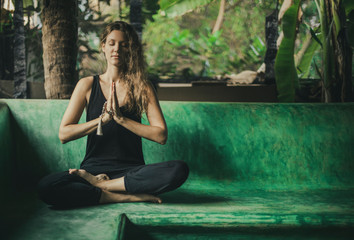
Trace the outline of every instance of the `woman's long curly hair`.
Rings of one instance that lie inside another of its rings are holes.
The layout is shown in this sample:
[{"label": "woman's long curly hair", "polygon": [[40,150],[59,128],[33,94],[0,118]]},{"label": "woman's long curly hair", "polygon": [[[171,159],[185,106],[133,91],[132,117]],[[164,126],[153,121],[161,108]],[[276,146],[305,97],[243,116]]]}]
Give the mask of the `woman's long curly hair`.
[{"label": "woman's long curly hair", "polygon": [[106,38],[112,31],[117,30],[121,31],[124,33],[128,43],[128,48],[123,57],[121,65],[119,68],[119,72],[120,78],[123,81],[127,88],[126,103],[126,107],[128,111],[136,111],[139,117],[140,116],[147,111],[148,101],[147,93],[149,84],[147,79],[147,75],[145,69],[145,64],[143,52],[142,45],[136,32],[131,25],[125,22],[121,21],[117,21],[107,25],[101,35],[100,46],[106,43]]}]

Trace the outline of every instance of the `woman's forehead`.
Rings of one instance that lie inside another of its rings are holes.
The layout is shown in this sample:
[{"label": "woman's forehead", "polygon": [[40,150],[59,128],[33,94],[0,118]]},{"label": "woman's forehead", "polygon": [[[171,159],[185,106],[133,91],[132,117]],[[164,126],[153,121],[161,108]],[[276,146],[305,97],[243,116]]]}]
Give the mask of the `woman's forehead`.
[{"label": "woman's forehead", "polygon": [[126,37],[124,33],[125,32],[123,32],[119,30],[113,30],[109,35],[108,33],[107,40],[107,41],[111,40],[118,41],[126,41]]}]

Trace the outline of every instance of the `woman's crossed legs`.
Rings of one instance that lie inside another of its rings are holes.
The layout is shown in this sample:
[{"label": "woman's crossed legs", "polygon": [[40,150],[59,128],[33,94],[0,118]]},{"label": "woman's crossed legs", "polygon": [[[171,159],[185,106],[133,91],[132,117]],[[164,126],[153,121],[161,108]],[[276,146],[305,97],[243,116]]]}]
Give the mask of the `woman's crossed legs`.
[{"label": "woman's crossed legs", "polygon": [[68,206],[89,205],[100,203],[133,202],[148,201],[150,202],[161,203],[161,199],[154,196],[165,192],[174,190],[183,184],[187,178],[189,173],[188,167],[184,161],[169,161],[160,163],[147,165],[143,165],[131,168],[123,177],[119,173],[119,178],[111,174],[111,178],[106,174],[102,174],[94,175],[83,169],[71,169],[67,172],[52,174],[41,180],[39,184],[39,194],[43,201],[49,204],[54,205]]},{"label": "woman's crossed legs", "polygon": [[114,179],[110,179],[107,174],[99,174],[95,176],[83,169],[69,169],[69,174],[74,174],[84,179],[88,182],[93,186],[100,188],[102,190],[100,198],[99,203],[106,203],[129,202],[142,202],[144,201],[158,203],[162,203],[161,199],[152,195],[148,194],[131,194],[123,193],[127,191],[126,190],[124,184],[124,177]]}]

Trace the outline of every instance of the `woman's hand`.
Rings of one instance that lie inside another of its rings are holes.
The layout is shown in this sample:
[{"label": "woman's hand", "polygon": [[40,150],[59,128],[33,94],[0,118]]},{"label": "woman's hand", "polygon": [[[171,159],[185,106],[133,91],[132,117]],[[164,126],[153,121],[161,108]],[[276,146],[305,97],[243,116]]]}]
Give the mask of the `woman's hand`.
[{"label": "woman's hand", "polygon": [[103,109],[105,110],[103,110],[102,123],[104,125],[112,120],[112,114],[110,114],[111,105],[111,100],[112,96],[111,95],[111,90],[110,93],[108,100],[104,103]]},{"label": "woman's hand", "polygon": [[114,82],[113,81],[110,87],[110,94],[108,99],[104,106],[105,111],[104,112],[102,119],[103,124],[105,124],[112,120],[112,119],[116,121],[118,124],[122,121],[123,117],[123,116],[119,108],[119,102],[116,93],[116,87]]},{"label": "woman's hand", "polygon": [[112,82],[111,91],[112,89],[111,95],[112,97],[111,102],[112,116],[115,122],[117,122],[119,125],[123,120],[123,116],[121,112],[119,107],[119,103],[116,91],[116,86],[114,82]]}]

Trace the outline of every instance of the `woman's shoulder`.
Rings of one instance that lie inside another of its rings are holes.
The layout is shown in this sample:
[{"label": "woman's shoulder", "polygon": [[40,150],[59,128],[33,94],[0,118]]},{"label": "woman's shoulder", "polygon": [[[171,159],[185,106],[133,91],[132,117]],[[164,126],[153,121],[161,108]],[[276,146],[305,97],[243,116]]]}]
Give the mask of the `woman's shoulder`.
[{"label": "woman's shoulder", "polygon": [[86,76],[88,77],[81,78],[76,85],[76,88],[82,91],[85,91],[86,92],[91,90],[93,82],[94,82],[94,77],[92,76]]},{"label": "woman's shoulder", "polygon": [[82,78],[78,81],[77,85],[81,87],[87,87],[91,88],[92,85],[94,80],[94,76],[89,76]]},{"label": "woman's shoulder", "polygon": [[90,76],[82,78],[77,82],[75,89],[75,91],[79,93],[80,95],[84,95],[86,97],[86,101],[88,102],[94,80],[94,78],[93,76]]}]

